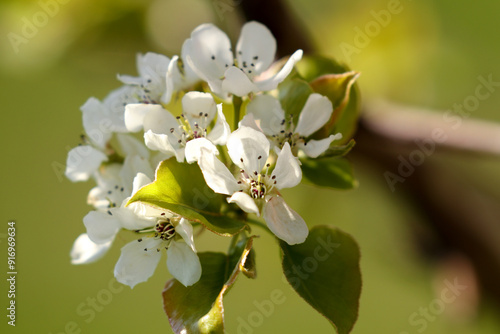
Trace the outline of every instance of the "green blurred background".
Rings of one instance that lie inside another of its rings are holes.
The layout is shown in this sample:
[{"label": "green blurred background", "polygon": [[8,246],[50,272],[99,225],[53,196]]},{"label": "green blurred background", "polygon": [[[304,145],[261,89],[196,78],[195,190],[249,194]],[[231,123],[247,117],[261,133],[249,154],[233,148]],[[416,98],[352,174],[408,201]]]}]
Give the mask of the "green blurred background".
[{"label": "green blurred background", "polygon": [[[101,99],[112,89],[120,86],[115,74],[135,74],[136,53],[151,51],[172,55],[179,52],[182,42],[198,24],[214,21],[236,38],[239,32],[238,1],[223,0],[89,1],[4,1],[0,2],[0,93],[3,99],[1,133],[2,174],[0,244],[2,254],[1,333],[170,333],[168,322],[163,312],[160,292],[170,275],[161,264],[153,277],[132,290],[115,282],[112,270],[125,240],[118,239],[104,259],[92,265],[74,266],[70,264],[69,252],[75,238],[85,230],[81,219],[90,209],[85,199],[93,183],[70,183],[63,174],[67,151],[78,143],[82,128],[80,107],[90,95]],[[422,256],[412,239],[413,225],[419,224],[419,216],[400,193],[390,191],[382,175],[359,160],[354,167],[361,187],[348,192],[313,188],[302,185],[285,193],[288,202],[310,224],[332,224],[352,234],[358,240],[362,253],[363,288],[359,318],[352,333],[500,333],[500,315],[478,283],[468,260],[459,254],[446,260],[430,261]],[[390,22],[358,52],[347,58],[339,46],[344,42],[354,45],[355,30],[374,20],[372,12],[387,9],[388,1],[353,0],[348,2],[288,0],[291,9],[323,54],[332,56],[363,73],[359,83],[365,101],[380,97],[403,103],[435,109],[447,109],[474,92],[478,75],[500,77],[500,45],[498,41],[500,2],[473,3],[462,0],[435,0],[401,1],[402,12],[392,16]],[[332,329],[328,322],[301,300],[283,280],[280,268],[278,246],[263,231],[256,241],[258,280],[240,279],[225,299],[227,333],[237,333],[237,327],[257,310],[256,304],[269,299],[272,291],[278,289],[284,293],[287,302],[278,306],[256,327],[241,333],[331,333]],[[499,199],[499,157],[443,153],[437,157],[452,167],[466,172]],[[7,289],[6,280],[6,232],[9,219],[17,222],[17,315],[15,328],[6,325]],[[443,282],[456,276],[459,272],[469,287],[453,302],[419,325],[408,320],[414,313],[431,306],[444,287]],[[500,123],[500,92],[494,92],[471,116]],[[40,28],[15,48],[8,37],[11,32],[21,35],[25,20],[32,21],[38,15]],[[228,243],[212,242],[219,239],[205,234],[196,241],[199,250],[225,250]],[[40,13],[48,3],[55,4],[45,23]]]}]

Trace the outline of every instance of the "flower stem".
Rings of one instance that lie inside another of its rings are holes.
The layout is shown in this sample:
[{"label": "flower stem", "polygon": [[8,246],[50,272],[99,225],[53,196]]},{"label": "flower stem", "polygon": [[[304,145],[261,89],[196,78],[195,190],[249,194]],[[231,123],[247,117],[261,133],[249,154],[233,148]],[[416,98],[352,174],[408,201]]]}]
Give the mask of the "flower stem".
[{"label": "flower stem", "polygon": [[242,103],[242,98],[237,96],[233,95],[233,100],[234,114],[233,131],[237,129],[238,128],[238,124],[240,120],[240,111]]}]

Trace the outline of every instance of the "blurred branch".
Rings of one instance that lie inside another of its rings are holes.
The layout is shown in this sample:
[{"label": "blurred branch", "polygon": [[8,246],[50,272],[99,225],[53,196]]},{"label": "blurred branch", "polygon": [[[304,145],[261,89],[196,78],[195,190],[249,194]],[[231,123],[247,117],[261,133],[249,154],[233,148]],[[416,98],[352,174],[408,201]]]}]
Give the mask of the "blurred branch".
[{"label": "blurred branch", "polygon": [[[433,112],[429,110],[395,104],[387,101],[369,101],[363,111],[363,121],[366,127],[376,133],[392,139],[407,142],[413,142],[419,140],[430,140],[444,146],[456,149],[485,153],[500,154],[500,124],[466,118],[460,115],[449,112]],[[437,137],[442,137],[440,141]]]}]

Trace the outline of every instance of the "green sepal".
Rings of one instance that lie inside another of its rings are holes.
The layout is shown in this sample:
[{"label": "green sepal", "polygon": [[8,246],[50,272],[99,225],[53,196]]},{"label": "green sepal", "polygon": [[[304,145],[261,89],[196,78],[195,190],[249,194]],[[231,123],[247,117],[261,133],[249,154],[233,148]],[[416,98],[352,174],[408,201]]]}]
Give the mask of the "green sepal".
[{"label": "green sepal", "polygon": [[328,226],[316,226],[311,229],[308,237],[304,243],[291,246],[280,240],[282,255],[282,266],[286,278],[294,290],[319,313],[326,317],[339,334],[346,334],[351,331],[358,317],[359,300],[361,291],[361,274],[359,265],[360,255],[358,245],[352,237],[338,229]]},{"label": "green sepal", "polygon": [[156,171],[156,176],[154,182],[141,188],[129,201],[127,205],[132,203],[138,201],[168,210],[181,216],[193,222],[198,222],[213,232],[225,236],[235,235],[248,226],[242,221],[231,218],[221,213],[221,204],[224,199],[222,195],[214,193],[207,185],[199,168],[196,164],[189,164],[179,163],[174,159],[169,159],[160,163]]}]

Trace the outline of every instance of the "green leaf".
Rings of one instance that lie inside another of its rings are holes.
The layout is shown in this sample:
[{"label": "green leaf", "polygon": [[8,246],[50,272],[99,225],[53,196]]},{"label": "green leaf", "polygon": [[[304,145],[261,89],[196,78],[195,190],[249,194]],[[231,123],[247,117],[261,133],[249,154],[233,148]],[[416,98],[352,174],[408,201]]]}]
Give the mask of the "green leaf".
[{"label": "green leaf", "polygon": [[201,223],[208,229],[220,235],[228,236],[233,235],[238,233],[247,226],[244,222],[230,218],[220,213],[223,196],[215,193],[207,186],[199,167],[195,164],[183,164],[179,163],[174,159],[170,159],[162,162],[156,170],[156,177],[154,182],[141,188],[129,201],[128,204],[139,201],[163,208],[179,215],[191,221]]},{"label": "green leaf", "polygon": [[293,115],[294,123],[297,124],[298,117],[304,106],[309,96],[313,91],[310,85],[306,81],[295,78],[297,79],[286,80],[279,85],[279,100],[283,109],[285,112],[286,116]]},{"label": "green leaf", "polygon": [[339,74],[348,71],[348,67],[337,62],[331,58],[326,57],[317,55],[309,55],[303,57],[295,66],[296,71],[300,77],[309,82],[323,75],[328,74]]},{"label": "green leaf", "polygon": [[357,319],[361,286],[361,276],[359,264],[360,254],[358,246],[352,237],[338,229],[327,226],[316,226],[311,229],[308,237],[304,243],[291,246],[280,240],[282,252],[282,264],[284,273],[288,281],[295,291],[308,303],[321,314],[327,318],[339,334],[345,334],[351,331]]},{"label": "green leaf", "polygon": [[164,309],[169,319],[171,326],[175,334],[217,334],[224,333],[224,315],[223,296],[234,283],[238,275],[246,266],[253,243],[253,236],[245,240],[244,246],[239,248],[239,252],[236,263],[232,261],[236,253],[230,255],[210,252],[198,254],[202,267],[202,275],[199,282],[187,288],[175,279],[168,281],[163,292]]},{"label": "green leaf", "polygon": [[[333,112],[330,119],[324,127],[318,131],[319,138],[323,138],[329,135],[335,130],[339,131],[333,127],[338,120],[342,117],[346,110],[346,107],[351,97],[351,89],[361,73],[352,71],[340,74],[327,74],[317,78],[310,83],[313,90],[318,93],[328,97],[332,103],[333,107]],[[354,130],[352,129],[342,129],[343,138],[350,138]],[[357,121],[359,110],[349,109],[352,118]],[[354,94],[354,98],[356,98],[357,94]]]},{"label": "green leaf", "polygon": [[340,157],[327,157],[329,158],[307,159],[300,160],[302,164],[303,180],[315,185],[337,189],[351,189],[357,187],[358,183],[354,176],[350,162],[344,158]]},{"label": "green leaf", "polygon": [[357,84],[354,84],[351,88],[347,104],[335,124],[332,133],[343,133],[343,138],[340,142],[344,142],[353,136],[357,128],[358,121],[360,113],[361,106],[360,97],[360,93]]}]

